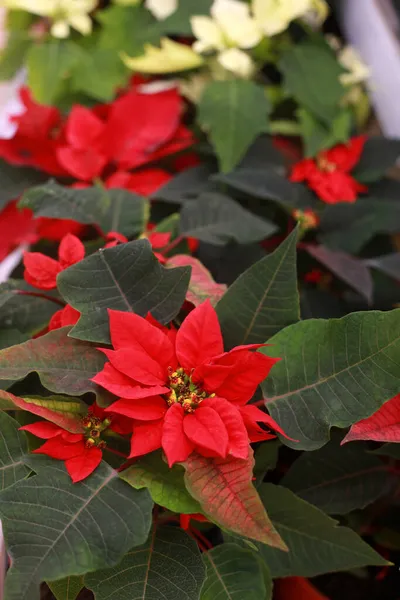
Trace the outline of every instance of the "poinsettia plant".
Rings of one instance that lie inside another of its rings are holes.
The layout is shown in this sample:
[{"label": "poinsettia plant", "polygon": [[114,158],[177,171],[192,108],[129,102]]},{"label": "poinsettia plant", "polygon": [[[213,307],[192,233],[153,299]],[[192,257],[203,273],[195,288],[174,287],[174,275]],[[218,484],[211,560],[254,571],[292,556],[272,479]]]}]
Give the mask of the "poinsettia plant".
[{"label": "poinsettia plant", "polygon": [[400,549],[398,522],[400,415],[400,241],[400,184],[392,172],[400,153],[400,140],[367,135],[364,128],[368,105],[364,84],[370,73],[355,52],[331,36],[325,1],[280,2],[265,0],[65,2],[8,0],[9,37],[0,67],[4,76],[26,63],[29,83],[19,90],[20,109],[10,119],[11,134],[0,140],[0,471],[0,514],[7,554],[4,600],[140,598],[144,600],[293,600],[335,600],[331,573],[343,598],[366,585],[365,599],[380,598],[393,580]]}]

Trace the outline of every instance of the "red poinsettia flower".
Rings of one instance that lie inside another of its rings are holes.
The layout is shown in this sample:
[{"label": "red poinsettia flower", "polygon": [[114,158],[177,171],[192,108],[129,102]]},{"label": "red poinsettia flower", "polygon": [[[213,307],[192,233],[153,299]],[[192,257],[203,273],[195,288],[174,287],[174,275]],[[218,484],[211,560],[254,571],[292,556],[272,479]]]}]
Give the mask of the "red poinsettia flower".
[{"label": "red poinsettia flower", "polygon": [[89,408],[88,416],[82,419],[79,433],[72,433],[49,421],[41,421],[19,428],[47,441],[32,453],[44,454],[52,458],[65,461],[66,468],[74,484],[86,478],[95,470],[102,460],[102,450],[107,446],[102,437],[102,433],[109,428],[119,433],[127,433],[117,418],[111,420],[100,407],[94,405]]},{"label": "red poinsettia flower", "polygon": [[109,189],[116,188],[129,190],[140,195],[147,196],[155,192],[162,186],[172,179],[172,175],[163,169],[155,168],[149,168],[132,173],[125,171],[118,171],[107,178],[104,182],[105,187]]},{"label": "red poinsettia flower", "polygon": [[20,96],[26,110],[20,115],[12,119],[17,125],[16,134],[9,140],[0,140],[0,156],[11,164],[30,165],[50,174],[58,176],[66,175],[67,173],[58,162],[56,155],[56,149],[58,145],[57,134],[61,125],[61,115],[57,108],[39,104],[34,101],[30,91],[25,87],[20,90]]},{"label": "red poinsettia flower", "polygon": [[26,282],[35,287],[47,290],[56,288],[56,280],[57,276],[60,272],[83,259],[85,255],[85,248],[81,241],[75,236],[71,234],[67,234],[61,241],[58,251],[59,261],[37,252],[24,252],[23,262],[25,267],[24,276]]},{"label": "red poinsettia flower", "polygon": [[315,159],[304,159],[294,165],[288,178],[294,182],[306,182],[321,200],[329,204],[335,204],[339,202],[355,202],[359,193],[367,191],[367,187],[357,182],[350,173],[359,161],[366,140],[366,136],[359,136],[351,139],[348,144],[340,144],[327,151],[320,152]]},{"label": "red poinsettia flower", "polygon": [[17,207],[17,201],[16,200],[7,204],[4,209],[0,212],[0,262],[14,249],[20,244],[27,243],[35,243],[38,239],[35,225],[32,219],[32,212],[28,209],[19,210]]},{"label": "red poinsettia flower", "polygon": [[384,403],[379,410],[369,417],[354,424],[342,442],[343,443],[358,440],[371,440],[379,442],[400,442],[400,393],[390,400]]},{"label": "red poinsettia flower", "polygon": [[255,351],[263,344],[239,346],[228,352],[224,352],[221,332],[216,313],[208,300],[189,313],[178,331],[164,327],[150,317],[146,319],[131,313],[109,310],[110,330],[113,350],[100,349],[110,360],[92,380],[121,398],[105,410],[126,416],[133,420],[133,434],[131,440],[131,457],[142,455],[162,447],[170,466],[177,462],[185,461],[193,451],[209,457],[228,457],[247,458],[249,450],[249,442],[272,437],[258,423],[264,423],[269,427],[283,433],[271,417],[253,405],[247,405],[260,382],[264,380],[277,360]]},{"label": "red poinsettia flower", "polygon": [[80,317],[80,313],[68,304],[63,308],[53,314],[49,323],[48,330],[50,331],[64,327],[74,325],[77,323]]}]

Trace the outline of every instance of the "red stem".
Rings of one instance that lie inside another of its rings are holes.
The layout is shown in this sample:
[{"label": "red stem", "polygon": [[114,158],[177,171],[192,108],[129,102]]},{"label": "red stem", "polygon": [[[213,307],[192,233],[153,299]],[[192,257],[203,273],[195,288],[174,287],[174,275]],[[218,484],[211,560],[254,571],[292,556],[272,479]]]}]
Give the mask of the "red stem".
[{"label": "red stem", "polygon": [[169,252],[178,245],[184,240],[184,236],[180,235],[179,236],[175,238],[175,239],[162,249],[161,255],[162,254],[164,255]]},{"label": "red stem", "polygon": [[123,458],[127,459],[128,457],[126,455],[119,451],[108,446],[107,445],[107,450]]},{"label": "red stem", "polygon": [[190,532],[198,538],[197,542],[199,543],[199,540],[202,545],[205,545],[207,549],[212,549],[213,547],[212,543],[197,529],[191,526],[190,528]]}]

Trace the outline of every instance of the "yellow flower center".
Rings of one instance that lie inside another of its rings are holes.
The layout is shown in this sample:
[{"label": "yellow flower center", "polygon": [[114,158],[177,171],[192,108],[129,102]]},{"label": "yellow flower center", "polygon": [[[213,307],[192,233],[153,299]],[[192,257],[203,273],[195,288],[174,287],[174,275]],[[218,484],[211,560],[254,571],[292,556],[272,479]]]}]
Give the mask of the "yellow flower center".
[{"label": "yellow flower center", "polygon": [[82,419],[82,424],[84,431],[85,445],[87,448],[96,447],[102,449],[106,447],[106,442],[101,439],[101,433],[106,429],[107,429],[111,422],[111,420],[107,418],[102,421],[97,417],[89,415]]},{"label": "yellow flower center", "polygon": [[324,172],[330,173],[335,171],[337,167],[335,163],[331,162],[322,154],[320,154],[317,158],[317,164],[319,169]]},{"label": "yellow flower center", "polygon": [[215,394],[208,394],[192,381],[191,376],[186,374],[183,368],[179,368],[175,371],[170,367],[168,368],[169,386],[171,391],[166,396],[166,400],[169,407],[176,403],[181,404],[186,413],[194,413],[199,404],[206,398],[215,396]]}]

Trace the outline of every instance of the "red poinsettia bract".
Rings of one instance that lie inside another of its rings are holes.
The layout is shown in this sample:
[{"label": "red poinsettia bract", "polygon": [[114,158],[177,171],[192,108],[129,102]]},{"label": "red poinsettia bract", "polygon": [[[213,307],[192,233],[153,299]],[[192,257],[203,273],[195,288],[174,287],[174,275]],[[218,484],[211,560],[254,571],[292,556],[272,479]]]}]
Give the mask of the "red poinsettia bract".
[{"label": "red poinsettia bract", "polygon": [[224,353],[222,336],[216,313],[208,300],[188,314],[178,331],[162,326],[151,317],[144,318],[132,313],[109,310],[110,332],[114,350],[100,349],[110,360],[92,380],[120,398],[105,411],[123,415],[133,420],[130,457],[140,456],[162,447],[170,466],[177,462],[185,461],[193,451],[208,457],[225,457],[248,458],[249,442],[269,439],[275,436],[262,429],[260,422],[284,434],[274,420],[254,405],[247,404],[254,394],[259,383],[265,379],[277,360],[255,351],[263,344],[240,346]]},{"label": "red poinsettia bract", "polygon": [[102,435],[105,430],[110,429],[118,433],[127,433],[123,426],[118,418],[114,419],[104,414],[104,410],[96,405],[92,405],[89,409],[87,417],[83,418],[80,425],[81,433],[72,433],[49,421],[41,421],[21,427],[21,430],[27,431],[41,439],[46,440],[44,444],[32,452],[46,455],[52,458],[65,461],[66,468],[74,484],[86,478],[95,470],[102,460],[102,451],[106,446],[106,442],[102,439]]},{"label": "red poinsettia bract", "polygon": [[31,285],[40,289],[47,290],[56,288],[57,284],[56,279],[58,274],[62,271],[83,259],[85,255],[85,248],[81,241],[75,236],[71,234],[67,234],[62,240],[59,246],[58,253],[59,259],[57,260],[38,252],[24,252],[23,262],[25,267],[24,275],[25,281]]},{"label": "red poinsettia bract", "polygon": [[328,204],[335,204],[341,202],[355,203],[359,193],[367,191],[367,187],[359,183],[350,173],[359,161],[366,140],[365,136],[359,136],[351,139],[348,144],[341,144],[334,147],[329,150],[320,152],[315,159],[308,158],[296,163],[292,168],[289,179],[294,182],[305,182],[317,195],[323,201]]},{"label": "red poinsettia bract", "polygon": [[382,405],[379,410],[369,417],[354,424],[342,442],[343,443],[358,440],[371,440],[379,442],[400,442],[400,393]]}]

